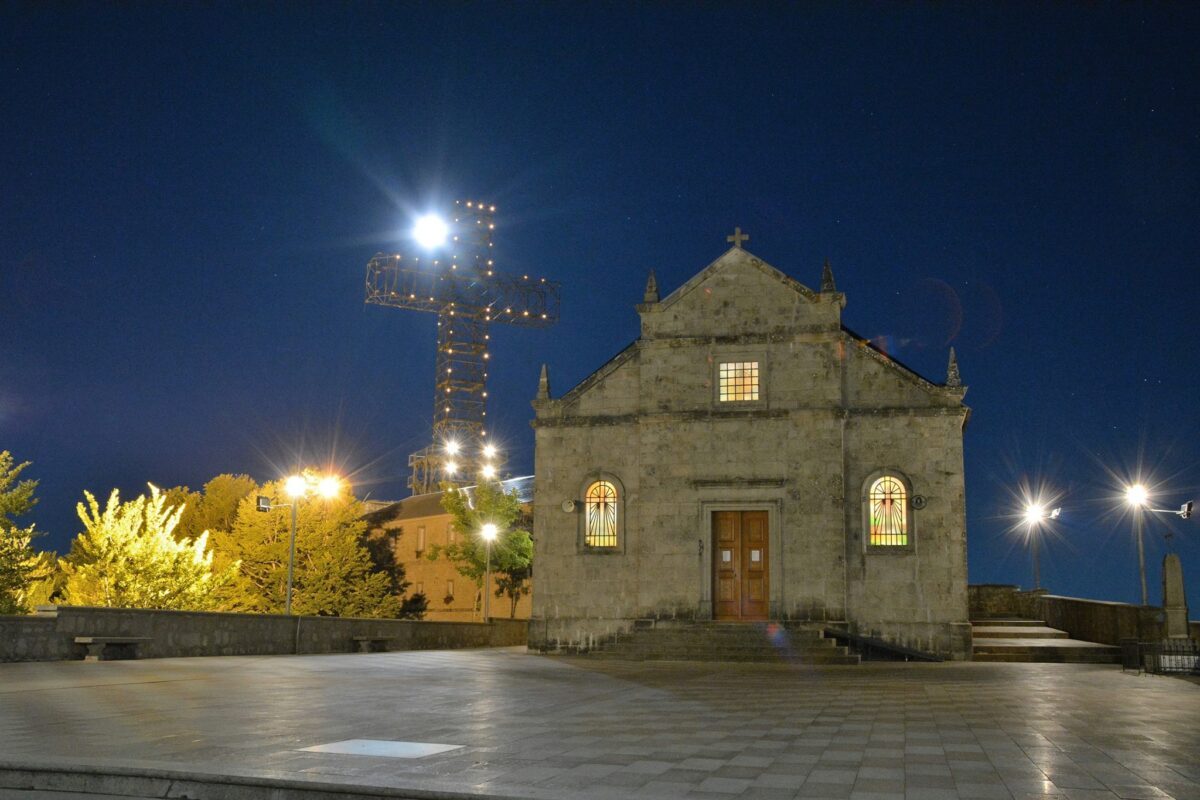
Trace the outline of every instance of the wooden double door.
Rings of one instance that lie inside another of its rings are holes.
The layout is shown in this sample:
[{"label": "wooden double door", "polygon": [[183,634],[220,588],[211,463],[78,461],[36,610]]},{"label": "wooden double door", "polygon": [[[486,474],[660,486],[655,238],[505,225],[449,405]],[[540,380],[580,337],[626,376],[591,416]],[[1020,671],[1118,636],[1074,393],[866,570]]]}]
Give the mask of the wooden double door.
[{"label": "wooden double door", "polygon": [[769,568],[768,511],[733,511],[713,511],[713,598],[714,620],[767,620],[769,608]]}]

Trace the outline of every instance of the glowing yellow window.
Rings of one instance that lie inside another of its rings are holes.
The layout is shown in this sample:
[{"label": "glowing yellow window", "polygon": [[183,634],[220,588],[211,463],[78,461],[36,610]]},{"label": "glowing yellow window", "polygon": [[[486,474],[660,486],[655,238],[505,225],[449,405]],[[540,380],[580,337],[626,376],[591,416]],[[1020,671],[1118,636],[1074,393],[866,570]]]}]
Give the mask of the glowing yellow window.
[{"label": "glowing yellow window", "polygon": [[872,484],[869,495],[870,513],[870,525],[869,542],[870,546],[904,546],[908,544],[906,491],[903,484],[894,476],[883,476]]},{"label": "glowing yellow window", "polygon": [[723,402],[734,401],[757,401],[759,397],[759,364],[756,360],[747,362],[728,362],[719,364],[719,401]]},{"label": "glowing yellow window", "polygon": [[585,497],[585,515],[586,521],[585,544],[590,547],[617,547],[617,503],[618,499],[616,487],[609,481],[601,480],[593,483],[588,487]]}]

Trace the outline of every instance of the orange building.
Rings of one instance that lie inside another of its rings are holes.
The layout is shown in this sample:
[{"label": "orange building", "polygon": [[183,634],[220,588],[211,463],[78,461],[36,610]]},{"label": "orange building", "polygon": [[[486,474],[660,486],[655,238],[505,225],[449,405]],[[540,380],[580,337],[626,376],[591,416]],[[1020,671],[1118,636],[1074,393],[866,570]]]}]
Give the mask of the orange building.
[{"label": "orange building", "polygon": [[[396,564],[403,567],[409,586],[406,594],[424,593],[429,603],[425,619],[437,621],[478,621],[483,617],[478,607],[476,586],[471,580],[459,574],[454,565],[443,557],[433,560],[428,557],[433,546],[451,544],[462,533],[454,529],[451,516],[441,506],[442,492],[413,496],[397,502],[367,501],[365,518],[371,529],[385,531],[389,534]],[[489,601],[491,617],[528,619],[530,615],[532,578],[527,583],[530,590],[520,596],[514,605],[509,596],[496,597],[494,588]],[[515,490],[527,509],[532,500],[533,476],[527,476],[502,481],[505,492]]]}]

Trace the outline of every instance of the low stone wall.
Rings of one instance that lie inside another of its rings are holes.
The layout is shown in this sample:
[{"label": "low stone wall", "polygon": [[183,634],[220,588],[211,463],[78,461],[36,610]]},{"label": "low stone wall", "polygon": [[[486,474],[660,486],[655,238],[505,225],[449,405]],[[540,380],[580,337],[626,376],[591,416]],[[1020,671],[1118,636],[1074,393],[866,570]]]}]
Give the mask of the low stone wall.
[{"label": "low stone wall", "polygon": [[42,606],[36,616],[0,616],[0,661],[43,661],[82,658],[86,648],[73,642],[76,635],[149,637],[153,640],[138,646],[139,657],[157,658],[186,656],[304,654],[351,652],[357,650],[354,636],[378,636],[393,639],[387,649],[402,650],[513,646],[526,645],[528,624],[526,620],[493,620],[490,624],[356,618],[296,616],[57,606]]},{"label": "low stone wall", "polygon": [[[1023,618],[1044,620],[1048,626],[1066,631],[1072,638],[1118,646],[1123,638],[1135,638],[1144,641],[1155,641],[1166,637],[1165,612],[1160,607],[1050,595],[1043,590],[1022,591],[1015,585],[984,584],[968,586],[969,612],[973,620],[993,618]],[[1191,638],[1200,638],[1200,622],[1191,621],[1189,625]]]}]

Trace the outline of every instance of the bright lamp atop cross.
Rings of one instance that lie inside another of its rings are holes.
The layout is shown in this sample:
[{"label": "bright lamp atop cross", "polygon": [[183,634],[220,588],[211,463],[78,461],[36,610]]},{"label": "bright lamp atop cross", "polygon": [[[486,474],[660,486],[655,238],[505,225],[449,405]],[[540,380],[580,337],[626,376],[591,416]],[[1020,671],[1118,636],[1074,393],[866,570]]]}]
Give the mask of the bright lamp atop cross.
[{"label": "bright lamp atop cross", "polygon": [[417,219],[413,229],[413,237],[420,246],[427,249],[433,249],[439,247],[446,242],[449,234],[449,226],[442,218],[434,214],[427,214]]}]

